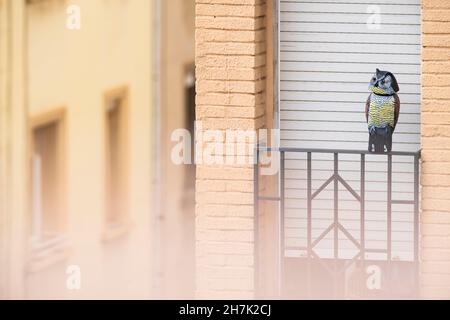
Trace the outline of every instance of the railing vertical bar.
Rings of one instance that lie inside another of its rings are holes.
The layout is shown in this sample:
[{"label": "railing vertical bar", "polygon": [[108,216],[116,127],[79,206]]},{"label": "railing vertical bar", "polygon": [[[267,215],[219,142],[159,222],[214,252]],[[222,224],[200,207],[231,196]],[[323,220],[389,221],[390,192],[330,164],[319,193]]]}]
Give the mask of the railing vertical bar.
[{"label": "railing vertical bar", "polygon": [[391,276],[391,272],[392,264],[391,266],[392,254],[392,155],[388,154],[388,170],[387,200],[387,266],[388,270],[387,274],[388,278],[388,286],[390,287]]},{"label": "railing vertical bar", "polygon": [[306,274],[307,280],[306,278],[307,286],[307,294],[308,298],[311,298],[311,276],[312,278],[311,271],[311,260],[312,258],[311,253],[312,247],[311,249],[312,239],[312,155],[310,151],[307,154],[307,270]]},{"label": "railing vertical bar", "polygon": [[279,233],[280,237],[279,242],[280,243],[279,248],[279,262],[280,281],[279,292],[281,297],[283,295],[284,287],[284,276],[285,272],[284,267],[285,243],[285,183],[285,152],[281,150],[280,155],[280,215],[279,220],[280,218],[279,225],[280,228]]},{"label": "railing vertical bar", "polygon": [[419,235],[419,178],[419,156],[415,154],[414,159],[414,257],[415,271],[414,269],[415,275],[415,295],[418,296],[419,294]]},{"label": "railing vertical bar", "polygon": [[257,296],[259,293],[259,285],[260,287],[259,278],[259,145],[256,145],[254,152],[254,235],[253,233],[254,239],[254,281],[255,295]]},{"label": "railing vertical bar", "polygon": [[365,155],[361,153],[360,168],[360,232],[361,254],[361,258],[363,270],[365,267]]},{"label": "railing vertical bar", "polygon": [[334,183],[334,268],[335,273],[334,278],[334,294],[336,298],[338,295],[338,286],[337,277],[338,269],[339,247],[339,237],[338,239],[339,233],[338,223],[339,218],[338,213],[339,209],[338,204],[339,206],[338,199],[338,189],[339,185],[338,176],[338,153],[334,153],[334,178],[335,176]]}]

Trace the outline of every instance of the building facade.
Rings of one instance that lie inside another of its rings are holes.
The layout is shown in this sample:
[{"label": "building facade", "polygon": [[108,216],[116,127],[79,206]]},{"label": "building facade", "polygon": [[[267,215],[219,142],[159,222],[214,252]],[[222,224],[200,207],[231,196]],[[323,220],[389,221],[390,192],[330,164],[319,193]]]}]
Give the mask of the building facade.
[{"label": "building facade", "polygon": [[[450,298],[450,118],[447,105],[449,97],[450,4],[442,0],[398,0],[378,5],[366,0],[313,1],[243,0],[140,0],[126,1],[0,0],[0,298],[187,298],[195,296],[201,298],[307,297],[304,291],[311,286],[317,291],[308,297],[392,297]],[[363,110],[369,80],[376,67],[393,72],[399,80],[402,108],[392,157],[365,154],[367,135]],[[197,164],[180,166],[173,162],[174,130],[183,128],[193,134],[195,118],[200,139],[196,141]],[[279,167],[270,175],[261,175],[265,152],[254,153],[256,133],[269,130],[260,143],[284,149],[284,157],[277,148],[268,158]],[[227,141],[228,132],[242,134],[241,140]],[[345,275],[329,276],[346,264]],[[395,279],[404,285],[400,292]],[[291,155],[292,148],[302,151]]]},{"label": "building facade", "polygon": [[[9,268],[3,269],[1,274],[10,279],[6,283],[7,296],[43,299],[52,298],[143,298],[151,296],[152,278],[150,225],[153,218],[150,214],[152,119],[151,101],[152,73],[152,9],[150,3],[139,1],[105,4],[94,1],[81,1],[74,3],[63,1],[2,1],[2,41],[5,41],[2,69],[10,79],[6,79],[2,97],[18,100],[19,107],[6,100],[4,106],[14,111],[2,113],[2,121],[12,130],[5,145],[15,149],[18,144],[17,160],[10,158],[6,163],[21,167],[14,170],[4,168],[12,180],[6,182],[6,195],[11,185],[17,184],[17,197],[9,197],[12,207],[21,204],[22,208],[9,207],[5,209],[7,237],[2,244],[7,247]],[[72,274],[80,277],[80,288],[68,289],[67,277]],[[3,117],[11,113],[17,113],[16,119]]]},{"label": "building facade", "polygon": [[[151,267],[150,209],[151,171],[151,84],[152,66],[149,57],[152,53],[151,31],[152,5],[144,2],[114,3],[106,5],[96,1],[77,2],[75,8],[80,8],[80,30],[67,29],[69,3],[58,1],[36,1],[28,4],[26,9],[27,29],[28,116],[32,164],[31,183],[32,195],[36,192],[33,184],[36,174],[35,164],[41,162],[40,178],[46,182],[41,188],[42,233],[44,238],[47,225],[51,232],[62,236],[67,246],[55,254],[64,256],[59,278],[54,276],[56,265],[48,269],[46,259],[52,260],[52,247],[46,257],[35,266],[30,262],[32,271],[26,279],[28,297],[43,297],[42,282],[46,283],[47,290],[58,297],[68,291],[64,287],[58,292],[68,264],[77,265],[86,277],[83,282],[86,292],[113,297],[118,294],[124,297],[144,297],[149,296],[151,281],[148,271]],[[32,216],[36,214],[33,199],[31,206]],[[45,171],[45,161],[49,161],[49,172]],[[124,257],[128,263],[122,265]]]},{"label": "building facade", "polygon": [[[194,297],[194,201],[195,169],[172,165],[170,158],[171,131],[175,128],[188,128],[195,111],[194,40],[194,1],[124,1],[4,0],[0,2],[1,80],[1,180],[0,297],[45,299],[116,298]],[[182,33],[184,42],[178,39]]]},{"label": "building facade", "polygon": [[[304,148],[362,150],[366,148],[366,132],[362,106],[367,96],[367,84],[376,67],[394,72],[400,80],[402,111],[394,142],[397,151],[414,152],[421,150],[421,163],[417,168],[404,164],[383,160],[366,171],[366,189],[365,212],[373,211],[373,216],[366,216],[366,241],[381,245],[377,250],[388,254],[388,260],[400,270],[401,261],[417,258],[417,278],[406,280],[419,288],[419,296],[425,298],[448,298],[450,293],[448,257],[449,217],[448,123],[446,102],[448,90],[446,71],[449,31],[450,8],[446,1],[394,1],[384,5],[373,6],[370,2],[339,1],[332,4],[299,1],[227,0],[207,1],[197,0],[196,12],[197,119],[202,121],[203,129],[245,129],[278,128],[281,138],[272,140],[271,145],[286,148]],[[299,189],[307,190],[305,179],[297,170],[306,174],[306,158],[287,158],[285,172],[260,183],[260,194],[276,197],[281,184],[286,191],[285,210],[265,199],[261,202],[254,199],[254,187],[257,180],[251,165],[197,165],[197,292],[200,297],[232,297],[275,296],[288,295],[285,282],[271,279],[289,277],[289,264],[301,271],[301,264],[296,265],[294,251],[286,248],[299,246],[296,237],[307,232],[300,217],[297,221],[295,214],[306,213],[307,199],[295,196]],[[333,191],[325,188],[330,198],[319,199],[319,204],[331,205],[311,213],[324,214],[335,211],[343,217],[353,211],[344,198],[333,205]],[[359,184],[359,160],[348,159],[336,152],[336,157],[353,164],[336,168],[335,173]],[[415,221],[413,203],[415,174],[420,173],[420,214]],[[332,165],[319,171],[333,173],[332,151],[330,159],[318,159]],[[346,186],[359,199],[362,191],[350,183]],[[349,232],[346,236],[360,247],[362,240]],[[320,188],[320,178],[312,177],[312,188]],[[281,209],[284,215],[281,229],[276,221]],[[336,247],[325,244],[317,256]],[[342,227],[345,231],[352,230],[352,217],[348,217],[349,226]],[[381,261],[387,258],[365,256],[366,260]],[[358,208],[354,223],[362,223]],[[335,249],[336,257],[345,254],[344,249]],[[336,235],[336,243],[342,243],[341,235]],[[313,226],[321,225],[319,220],[312,220]],[[410,212],[409,220],[400,212]],[[277,248],[280,240],[286,247]],[[389,211],[389,228],[385,217]],[[337,181],[334,187],[342,193]],[[312,167],[317,166],[313,154]],[[383,184],[390,179],[390,188]],[[387,227],[390,235],[384,239]],[[345,281],[342,275],[336,281]]]}]

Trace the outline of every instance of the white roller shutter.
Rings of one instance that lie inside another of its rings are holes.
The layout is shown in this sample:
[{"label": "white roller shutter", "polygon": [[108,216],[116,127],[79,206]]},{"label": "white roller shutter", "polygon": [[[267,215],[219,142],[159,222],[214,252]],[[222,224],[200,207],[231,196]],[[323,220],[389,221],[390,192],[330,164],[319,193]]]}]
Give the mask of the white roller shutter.
[{"label": "white roller shutter", "polygon": [[[401,113],[393,141],[393,150],[398,151],[416,151],[420,149],[420,95],[421,31],[420,0],[399,0],[376,2],[368,0],[280,0],[280,52],[279,57],[281,146],[311,148],[367,150],[368,136],[364,113],[365,102],[369,94],[368,83],[376,68],[394,72],[400,87]],[[302,251],[295,248],[306,244],[306,155],[287,153],[286,158],[286,236],[287,256],[302,256]],[[386,156],[369,155],[366,160],[366,247],[377,249],[386,248],[387,167]],[[409,205],[393,205],[393,258],[400,260],[410,260],[413,256],[413,207]],[[413,159],[393,156],[393,200],[413,200]],[[333,183],[313,202],[313,238],[318,236],[333,222]],[[339,212],[342,224],[350,231],[355,238],[359,240],[359,203],[340,185]],[[359,193],[360,171],[359,156],[340,155],[339,174]],[[332,155],[314,154],[312,163],[313,171],[313,191],[321,186],[333,173]],[[341,233],[340,258],[350,258],[354,256],[356,249]],[[322,257],[332,256],[332,233],[317,246]],[[367,21],[376,8],[380,10],[381,23],[379,29],[368,28]],[[385,255],[371,254],[367,258],[384,259]]]}]

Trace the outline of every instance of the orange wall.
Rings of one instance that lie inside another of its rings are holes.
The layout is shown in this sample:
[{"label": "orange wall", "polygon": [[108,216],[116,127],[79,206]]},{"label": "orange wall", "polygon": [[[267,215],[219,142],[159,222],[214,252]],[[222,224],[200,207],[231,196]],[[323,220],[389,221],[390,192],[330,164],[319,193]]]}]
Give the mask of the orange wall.
[{"label": "orange wall", "polygon": [[422,26],[423,30],[422,75],[422,154],[423,159],[421,180],[422,184],[422,225],[421,229],[422,263],[421,270],[422,296],[428,298],[450,298],[450,106],[450,2],[443,0],[423,0]]}]

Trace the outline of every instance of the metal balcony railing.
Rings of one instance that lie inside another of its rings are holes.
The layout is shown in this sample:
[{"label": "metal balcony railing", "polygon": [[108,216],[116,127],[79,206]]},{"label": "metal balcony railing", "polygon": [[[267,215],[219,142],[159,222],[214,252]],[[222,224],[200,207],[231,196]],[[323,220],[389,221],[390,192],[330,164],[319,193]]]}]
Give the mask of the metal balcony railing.
[{"label": "metal balcony railing", "polygon": [[[259,234],[262,202],[277,202],[278,212],[267,212],[263,214],[277,214],[278,280],[279,293],[282,297],[292,295],[288,287],[300,293],[293,296],[309,298],[320,297],[333,298],[364,297],[414,297],[418,294],[419,254],[419,173],[420,152],[394,152],[375,154],[367,151],[351,150],[289,148],[274,148],[257,146],[255,151],[254,180],[254,211],[255,279],[256,288],[261,286],[260,272],[264,263],[260,257],[261,250],[264,250],[264,243]],[[295,248],[302,252],[301,257],[289,258],[285,253],[290,247],[285,245],[286,178],[286,154],[303,154],[303,158],[306,163],[306,187],[303,196],[307,203],[303,213],[306,217],[306,226],[298,231],[304,234],[297,235],[306,239],[305,245]],[[385,215],[386,224],[381,232],[385,233],[385,247],[375,249],[368,246],[366,239],[367,228],[366,215],[366,191],[371,182],[366,180],[366,159],[373,155],[385,157],[386,172],[385,191],[386,199],[382,202],[387,204],[380,214]],[[412,239],[410,243],[412,256],[410,260],[402,264],[393,257],[393,205],[411,205],[411,210],[408,214],[413,226],[411,232]],[[413,186],[413,200],[393,199],[393,156],[412,158],[413,170]],[[278,192],[274,195],[261,195],[261,171],[260,167],[261,153],[279,153]],[[340,207],[340,186],[350,193],[359,208],[356,214],[359,221],[359,229],[356,236],[345,227],[340,216],[343,211]],[[313,203],[324,190],[332,186],[331,197],[332,207],[329,227],[324,227],[313,235],[313,225],[316,221]],[[359,172],[359,190],[355,190],[340,174],[339,164],[341,155],[353,155],[359,158],[360,167],[353,170]],[[312,156],[317,154],[329,154],[332,175],[314,191],[313,187],[314,162]],[[366,283],[369,276],[365,269],[372,264],[381,266],[382,273],[382,288],[368,288]],[[356,250],[356,254],[351,258],[340,258],[340,241],[339,234],[344,235],[346,241],[351,242]],[[330,244],[331,257],[321,257],[318,246],[327,236]],[[346,273],[350,267],[354,268],[356,276],[346,277]],[[382,255],[376,262],[366,257],[371,254]],[[400,278],[408,273],[409,278]],[[320,281],[327,278],[331,281]],[[352,290],[347,288],[352,287],[357,289]]]}]

